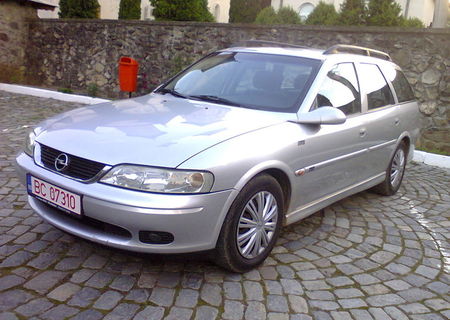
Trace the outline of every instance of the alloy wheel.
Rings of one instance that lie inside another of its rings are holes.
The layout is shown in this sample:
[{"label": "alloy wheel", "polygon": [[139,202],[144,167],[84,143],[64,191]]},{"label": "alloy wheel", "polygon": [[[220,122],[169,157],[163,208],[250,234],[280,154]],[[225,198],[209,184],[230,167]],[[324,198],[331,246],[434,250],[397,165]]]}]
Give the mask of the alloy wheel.
[{"label": "alloy wheel", "polygon": [[403,149],[399,148],[396,152],[392,161],[391,169],[390,174],[390,181],[393,188],[396,188],[400,182],[401,181],[404,170],[405,164],[405,154]]},{"label": "alloy wheel", "polygon": [[240,254],[245,258],[252,259],[263,253],[270,243],[274,235],[276,229],[278,217],[278,206],[275,197],[270,193],[266,191],[260,191],[253,196],[246,204],[240,216],[237,229],[237,244]]}]

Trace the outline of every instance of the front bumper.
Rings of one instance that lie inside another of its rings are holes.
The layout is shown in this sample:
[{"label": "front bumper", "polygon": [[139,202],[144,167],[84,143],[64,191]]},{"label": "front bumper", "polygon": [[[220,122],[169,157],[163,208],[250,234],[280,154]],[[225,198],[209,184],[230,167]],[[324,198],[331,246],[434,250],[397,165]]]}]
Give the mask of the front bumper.
[{"label": "front bumper", "polygon": [[[21,152],[16,158],[16,170],[25,186],[27,173],[78,194],[82,195],[83,219],[77,219],[29,195],[28,200],[32,208],[45,220],[51,224],[65,231],[89,240],[110,246],[133,251],[153,253],[177,253],[207,250],[214,248],[224,219],[232,202],[238,193],[234,190],[228,190],[206,194],[182,195],[156,194],[129,190],[98,183],[84,183],[70,179],[36,165],[32,158]],[[155,231],[171,233],[174,237],[173,242],[166,244],[150,244],[141,242],[139,238],[139,231]],[[111,232],[111,228],[104,228],[105,225],[112,225],[125,230],[129,233]]]}]

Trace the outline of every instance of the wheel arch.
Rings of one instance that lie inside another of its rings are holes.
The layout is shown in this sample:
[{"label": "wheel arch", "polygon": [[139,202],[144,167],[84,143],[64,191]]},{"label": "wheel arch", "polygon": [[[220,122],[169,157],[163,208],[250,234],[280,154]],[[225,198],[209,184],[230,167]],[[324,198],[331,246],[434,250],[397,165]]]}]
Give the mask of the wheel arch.
[{"label": "wheel arch", "polygon": [[247,171],[238,182],[235,187],[236,190],[241,191],[244,186],[255,177],[262,174],[267,174],[273,177],[277,181],[281,188],[283,192],[283,207],[285,214],[288,210],[290,203],[292,191],[292,178],[293,173],[290,174],[291,170],[289,168],[286,164],[276,161],[272,161],[265,163],[261,164]]},{"label": "wheel arch", "polygon": [[[410,135],[407,131],[401,134],[397,140],[396,148],[393,150],[394,153],[397,148],[402,142],[405,143],[407,150],[407,161],[410,161],[412,158],[414,150],[414,148],[412,148],[412,143]],[[393,152],[391,156],[392,158],[393,154]]]},{"label": "wheel arch", "polygon": [[[408,154],[410,149],[411,143],[411,141],[409,136],[405,135],[401,140],[400,143],[404,142],[407,148],[408,152]],[[409,154],[407,155],[408,157],[409,159]]]},{"label": "wheel arch", "polygon": [[279,169],[275,168],[270,168],[272,169],[267,169],[261,172],[260,174],[267,174],[271,176],[276,179],[281,188],[283,192],[283,204],[284,214],[286,214],[287,210],[288,210],[291,198],[292,186],[289,180],[289,178],[285,172]]}]

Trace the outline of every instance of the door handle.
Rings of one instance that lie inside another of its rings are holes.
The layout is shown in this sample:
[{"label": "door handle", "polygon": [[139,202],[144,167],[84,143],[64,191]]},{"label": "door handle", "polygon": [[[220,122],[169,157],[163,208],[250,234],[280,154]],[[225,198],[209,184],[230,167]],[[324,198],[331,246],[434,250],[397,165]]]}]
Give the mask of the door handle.
[{"label": "door handle", "polygon": [[399,126],[400,120],[399,118],[395,118],[394,123],[397,127],[398,124]]},{"label": "door handle", "polygon": [[366,136],[366,129],[365,128],[362,128],[359,130],[359,134],[361,138]]}]

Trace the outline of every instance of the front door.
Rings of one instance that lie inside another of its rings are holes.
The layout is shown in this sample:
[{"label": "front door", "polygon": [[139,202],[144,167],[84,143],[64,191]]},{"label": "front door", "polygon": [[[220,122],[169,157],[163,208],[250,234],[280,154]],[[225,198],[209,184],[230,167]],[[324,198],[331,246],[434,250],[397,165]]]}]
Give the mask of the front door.
[{"label": "front door", "polygon": [[364,158],[366,154],[365,146],[366,132],[365,124],[362,120],[360,88],[353,63],[340,63],[331,68],[321,86],[311,109],[327,106],[338,108],[346,114],[347,118],[346,123],[335,125],[328,124],[318,125],[303,125],[307,135],[306,139],[299,141],[300,146],[298,156],[296,160],[297,175],[295,180],[297,194],[293,196],[292,209],[296,210],[340,192],[351,186],[368,178],[370,174],[365,167]]}]

